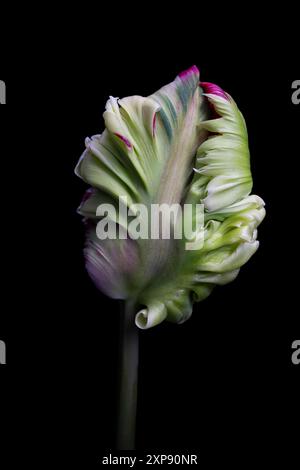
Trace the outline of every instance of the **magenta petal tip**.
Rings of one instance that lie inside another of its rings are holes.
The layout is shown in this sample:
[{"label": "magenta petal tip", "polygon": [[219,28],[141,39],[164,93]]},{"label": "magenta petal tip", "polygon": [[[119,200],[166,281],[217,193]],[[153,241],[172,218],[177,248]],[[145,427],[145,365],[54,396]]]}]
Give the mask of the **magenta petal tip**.
[{"label": "magenta petal tip", "polygon": [[212,83],[206,82],[200,82],[200,86],[203,88],[204,92],[205,93],[209,94],[213,94],[221,97],[229,101],[229,98],[226,92],[221,88],[219,86]]},{"label": "magenta petal tip", "polygon": [[193,66],[186,70],[178,74],[178,75],[181,79],[185,79],[191,76],[192,75],[199,75],[199,68],[198,70],[197,66],[193,65]]}]

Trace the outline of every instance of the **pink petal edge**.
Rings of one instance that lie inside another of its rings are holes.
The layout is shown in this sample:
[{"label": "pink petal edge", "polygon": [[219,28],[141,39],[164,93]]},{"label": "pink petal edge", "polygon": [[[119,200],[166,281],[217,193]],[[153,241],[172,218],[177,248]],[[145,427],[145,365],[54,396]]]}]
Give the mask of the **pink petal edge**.
[{"label": "pink petal edge", "polygon": [[152,135],[154,138],[156,127],[156,112],[153,117],[152,126]]},{"label": "pink petal edge", "polygon": [[118,133],[115,133],[115,137],[116,135],[130,150],[132,149],[132,145],[130,141],[124,136]]},{"label": "pink petal edge", "polygon": [[229,98],[227,93],[221,88],[219,86],[209,82],[200,82],[200,86],[203,88],[204,92],[205,93],[209,94],[213,94],[217,96],[219,96],[229,101]]},{"label": "pink petal edge", "polygon": [[188,69],[184,71],[179,73],[178,76],[179,78],[184,79],[185,79],[189,77],[194,74],[197,75],[200,73],[198,68],[196,68],[198,67],[194,65]]}]

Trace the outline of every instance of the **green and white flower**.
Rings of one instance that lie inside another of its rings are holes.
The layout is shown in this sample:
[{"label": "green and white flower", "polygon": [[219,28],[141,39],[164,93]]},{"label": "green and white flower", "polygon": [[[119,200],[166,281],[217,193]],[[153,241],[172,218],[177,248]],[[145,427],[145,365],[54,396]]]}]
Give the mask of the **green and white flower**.
[{"label": "green and white flower", "polygon": [[[104,117],[106,127],[103,133],[86,140],[86,149],[76,167],[76,174],[92,187],[87,193],[79,209],[87,224],[87,234],[85,252],[87,270],[97,287],[111,297],[125,300],[136,306],[136,326],[145,330],[165,320],[181,323],[190,317],[194,301],[199,301],[207,297],[216,285],[225,284],[235,279],[241,266],[245,264],[258,248],[257,228],[265,215],[264,202],[259,196],[251,195],[252,181],[247,131],[245,121],[234,100],[217,86],[209,83],[199,83],[199,70],[195,66],[180,74],[174,81],[147,98],[136,96],[119,99],[111,97],[107,102]],[[135,204],[143,204],[149,208],[154,204],[204,204],[204,241],[200,249],[189,251],[185,249],[186,239],[134,239],[99,240],[96,235],[97,207],[104,203],[113,204],[116,210],[116,219],[121,231],[126,232],[128,228],[119,211],[119,197],[124,197],[128,207],[134,210]]]}]

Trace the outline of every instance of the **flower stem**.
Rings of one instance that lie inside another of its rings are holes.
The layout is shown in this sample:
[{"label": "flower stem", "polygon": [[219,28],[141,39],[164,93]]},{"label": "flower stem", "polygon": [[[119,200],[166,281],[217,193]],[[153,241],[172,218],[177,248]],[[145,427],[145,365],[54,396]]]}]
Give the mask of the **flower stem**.
[{"label": "flower stem", "polygon": [[120,370],[119,393],[119,406],[117,436],[117,450],[134,450],[135,446],[135,432],[136,420],[137,398],[138,366],[139,347],[138,336],[138,329],[135,324],[134,317],[135,313],[134,302],[127,301],[123,312],[121,312],[120,327]]}]

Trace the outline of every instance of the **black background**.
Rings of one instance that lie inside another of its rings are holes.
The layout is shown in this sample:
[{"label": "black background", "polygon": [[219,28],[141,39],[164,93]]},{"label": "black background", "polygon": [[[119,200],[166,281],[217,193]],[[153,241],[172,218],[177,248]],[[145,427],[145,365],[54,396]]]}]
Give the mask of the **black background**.
[{"label": "black background", "polygon": [[72,172],[84,148],[84,138],[103,130],[102,114],[108,96],[148,95],[170,81],[181,71],[195,63],[200,69],[202,80],[217,83],[234,97],[245,117],[248,126],[255,193],[266,201],[267,217],[259,228],[260,248],[232,284],[216,289],[207,300],[195,305],[192,318],[183,325],[163,324],[151,330],[141,332],[140,370],[137,445],[138,450],[197,450],[202,462],[243,463],[250,460],[257,463],[291,459],[297,455],[299,432],[299,367],[291,363],[291,343],[299,338],[298,287],[298,193],[299,124],[300,108],[291,103],[291,83],[300,77],[295,38],[280,35],[278,28],[257,31],[257,25],[228,37],[227,29],[233,20],[227,17],[225,30],[217,29],[210,14],[205,16],[213,31],[210,36],[198,30],[198,19],[186,29],[171,36],[164,31],[158,19],[146,31],[142,22],[115,25],[112,17],[105,17],[106,33],[92,13],[82,19],[74,36],[59,20],[49,27],[49,40],[39,44],[44,24],[39,25],[35,34],[24,44],[21,39],[3,59],[0,78],[7,82],[7,105],[1,107],[2,183],[2,278],[3,298],[0,321],[0,338],[7,343],[7,366],[1,366],[1,460],[8,456],[11,467],[15,461],[64,464],[69,468],[78,463],[87,468],[94,468],[103,452],[114,447],[119,305],[98,292],[86,274],[82,257],[83,227],[75,212],[86,186]]}]

